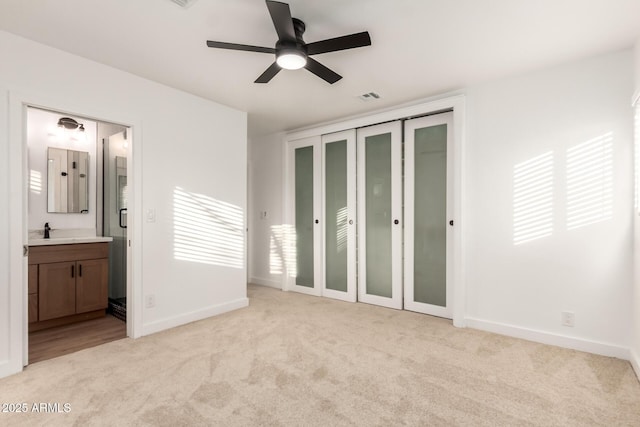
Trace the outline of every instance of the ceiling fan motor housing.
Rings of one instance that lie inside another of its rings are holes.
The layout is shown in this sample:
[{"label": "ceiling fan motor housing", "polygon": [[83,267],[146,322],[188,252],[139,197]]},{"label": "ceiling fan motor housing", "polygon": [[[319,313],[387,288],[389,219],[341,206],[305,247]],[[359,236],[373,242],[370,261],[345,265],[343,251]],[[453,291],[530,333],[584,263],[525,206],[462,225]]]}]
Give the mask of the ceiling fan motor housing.
[{"label": "ceiling fan motor housing", "polygon": [[304,22],[296,18],[292,18],[296,37],[296,41],[290,40],[279,40],[276,44],[276,58],[284,54],[298,54],[306,59],[308,57],[306,45],[303,39],[303,34],[306,28]]}]

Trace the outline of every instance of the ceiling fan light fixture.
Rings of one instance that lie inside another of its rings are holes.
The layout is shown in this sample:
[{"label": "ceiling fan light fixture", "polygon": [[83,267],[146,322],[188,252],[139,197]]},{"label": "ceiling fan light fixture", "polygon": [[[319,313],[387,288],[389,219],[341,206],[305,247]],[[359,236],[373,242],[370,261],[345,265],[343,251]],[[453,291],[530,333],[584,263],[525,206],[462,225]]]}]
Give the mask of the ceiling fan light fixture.
[{"label": "ceiling fan light fixture", "polygon": [[302,68],[306,65],[307,61],[306,56],[302,52],[295,50],[286,50],[278,53],[276,61],[279,66],[284,69],[292,70],[296,70]]}]

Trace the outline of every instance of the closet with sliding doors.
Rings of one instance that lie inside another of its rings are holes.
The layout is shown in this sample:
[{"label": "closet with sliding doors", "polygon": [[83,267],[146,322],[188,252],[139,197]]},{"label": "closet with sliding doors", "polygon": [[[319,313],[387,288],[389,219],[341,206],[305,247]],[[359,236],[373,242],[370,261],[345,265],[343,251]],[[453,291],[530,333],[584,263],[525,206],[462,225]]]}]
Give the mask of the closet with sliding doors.
[{"label": "closet with sliding doors", "polygon": [[397,309],[409,310],[452,319],[454,315],[456,276],[456,218],[458,214],[456,182],[459,178],[459,138],[455,139],[454,112],[452,108],[447,111],[419,115],[338,131],[288,140],[286,154],[287,175],[286,210],[290,234],[285,255],[288,259],[284,289],[353,302],[357,301]]}]

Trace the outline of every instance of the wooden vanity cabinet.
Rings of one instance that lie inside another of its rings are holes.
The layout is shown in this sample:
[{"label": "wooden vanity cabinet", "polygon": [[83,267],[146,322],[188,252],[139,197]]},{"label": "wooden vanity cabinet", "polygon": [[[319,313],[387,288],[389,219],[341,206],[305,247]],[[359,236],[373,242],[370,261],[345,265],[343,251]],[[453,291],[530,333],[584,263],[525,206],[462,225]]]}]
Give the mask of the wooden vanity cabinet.
[{"label": "wooden vanity cabinet", "polygon": [[31,263],[28,267],[28,316],[30,324],[38,321],[38,265],[31,265]]},{"label": "wooden vanity cabinet", "polygon": [[29,330],[33,331],[103,316],[108,305],[108,242],[61,245],[30,246],[29,259]]}]

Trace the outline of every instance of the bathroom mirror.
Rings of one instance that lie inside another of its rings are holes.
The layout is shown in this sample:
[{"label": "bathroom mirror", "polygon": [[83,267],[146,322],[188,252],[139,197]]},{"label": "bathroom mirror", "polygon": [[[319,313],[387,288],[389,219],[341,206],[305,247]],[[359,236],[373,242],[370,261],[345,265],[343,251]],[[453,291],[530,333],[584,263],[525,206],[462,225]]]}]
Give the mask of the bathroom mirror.
[{"label": "bathroom mirror", "polygon": [[48,193],[47,204],[49,213],[88,213],[89,189],[88,181],[89,153],[80,151],[69,150],[49,147],[48,150],[47,185]]}]

